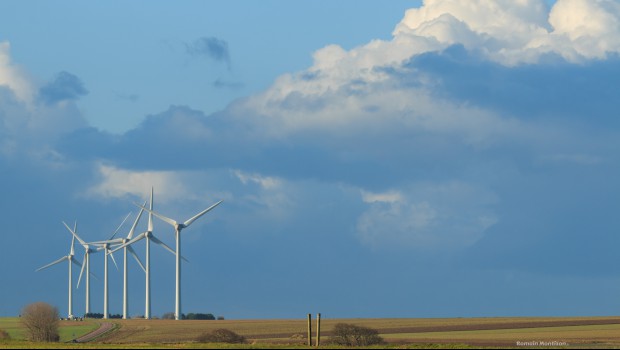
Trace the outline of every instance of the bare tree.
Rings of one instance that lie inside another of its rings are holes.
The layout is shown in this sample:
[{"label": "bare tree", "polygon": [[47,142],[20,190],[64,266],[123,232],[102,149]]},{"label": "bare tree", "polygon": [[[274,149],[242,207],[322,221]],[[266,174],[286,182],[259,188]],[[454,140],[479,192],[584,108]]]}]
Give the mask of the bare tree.
[{"label": "bare tree", "polygon": [[41,342],[55,342],[59,341],[59,331],[58,333],[59,316],[58,309],[44,302],[37,302],[25,306],[22,311],[21,321],[27,329],[30,336],[30,340]]},{"label": "bare tree", "polygon": [[365,346],[383,344],[384,340],[378,335],[378,331],[371,328],[344,323],[339,323],[334,326],[333,334],[333,340],[337,345],[352,346]]}]

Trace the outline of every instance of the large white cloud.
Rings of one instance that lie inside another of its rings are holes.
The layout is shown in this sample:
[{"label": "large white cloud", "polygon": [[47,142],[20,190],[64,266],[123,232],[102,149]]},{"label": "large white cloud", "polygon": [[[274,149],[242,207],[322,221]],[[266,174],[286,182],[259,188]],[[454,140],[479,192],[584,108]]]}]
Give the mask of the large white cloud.
[{"label": "large white cloud", "polygon": [[34,99],[35,91],[32,85],[22,69],[11,62],[10,51],[10,43],[5,41],[6,42],[0,42],[0,87],[3,86],[7,87],[12,91],[19,101],[29,103]]},{"label": "large white cloud", "polygon": [[11,62],[10,51],[10,44],[6,42],[0,42],[0,155],[7,157],[20,157],[24,156],[58,165],[58,161],[61,157],[54,149],[54,143],[64,134],[77,128],[85,126],[86,122],[74,101],[59,101],[55,103],[45,103],[38,98],[37,86],[23,69]]}]

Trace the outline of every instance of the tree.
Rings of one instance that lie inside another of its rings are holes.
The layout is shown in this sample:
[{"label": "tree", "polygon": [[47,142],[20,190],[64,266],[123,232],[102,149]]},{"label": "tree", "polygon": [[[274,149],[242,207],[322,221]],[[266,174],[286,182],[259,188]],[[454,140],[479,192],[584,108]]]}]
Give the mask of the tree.
[{"label": "tree", "polygon": [[334,328],[334,333],[333,340],[336,344],[348,346],[366,346],[379,344],[383,344],[383,338],[378,335],[378,331],[371,328],[344,323],[337,323]]},{"label": "tree", "polygon": [[43,302],[36,302],[23,307],[21,320],[28,331],[30,340],[40,342],[55,342],[59,341],[59,331],[58,333],[59,316],[58,309],[55,307]]}]

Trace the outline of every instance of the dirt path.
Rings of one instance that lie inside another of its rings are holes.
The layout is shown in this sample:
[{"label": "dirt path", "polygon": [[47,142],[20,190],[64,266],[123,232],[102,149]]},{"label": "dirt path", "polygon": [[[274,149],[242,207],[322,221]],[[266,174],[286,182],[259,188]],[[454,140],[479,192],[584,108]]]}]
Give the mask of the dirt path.
[{"label": "dirt path", "polygon": [[73,340],[73,342],[77,343],[81,343],[88,342],[108,332],[114,328],[114,324],[110,322],[104,322],[102,323],[101,323],[99,328],[91,332]]}]

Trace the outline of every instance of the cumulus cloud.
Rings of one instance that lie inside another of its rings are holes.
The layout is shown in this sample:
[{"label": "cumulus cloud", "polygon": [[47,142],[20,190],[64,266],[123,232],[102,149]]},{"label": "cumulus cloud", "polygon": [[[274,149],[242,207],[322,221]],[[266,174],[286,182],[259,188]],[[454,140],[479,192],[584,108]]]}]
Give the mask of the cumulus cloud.
[{"label": "cumulus cloud", "polygon": [[22,69],[11,62],[10,51],[10,43],[5,41],[0,43],[0,87],[6,87],[16,96],[17,100],[23,103],[29,103],[32,101],[34,94],[34,88]]},{"label": "cumulus cloud", "polygon": [[150,193],[151,187],[157,188],[157,193],[158,199],[165,202],[174,199],[178,199],[188,195],[189,191],[185,187],[178,173],[171,171],[133,171],[116,167],[112,165],[98,164],[97,171],[100,178],[98,183],[89,188],[85,194],[89,196],[94,196],[102,198],[126,198],[130,197],[147,198]]},{"label": "cumulus cloud", "polygon": [[[84,127],[86,123],[81,113],[71,101],[61,104],[53,104],[43,103],[35,97],[35,85],[23,70],[11,63],[9,50],[10,46],[8,42],[2,42],[0,46],[0,155],[7,157],[19,157],[24,156],[56,166],[62,161],[62,155],[56,151],[55,144],[63,135],[77,128]],[[51,93],[55,84],[51,84],[46,91]],[[69,77],[61,73],[59,77]],[[70,76],[69,81],[74,80]],[[56,82],[63,81],[62,78]]]}]

